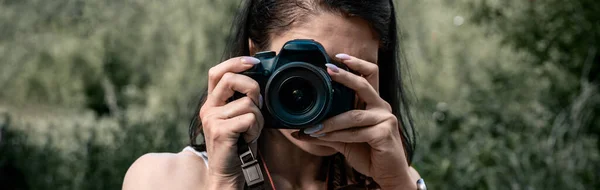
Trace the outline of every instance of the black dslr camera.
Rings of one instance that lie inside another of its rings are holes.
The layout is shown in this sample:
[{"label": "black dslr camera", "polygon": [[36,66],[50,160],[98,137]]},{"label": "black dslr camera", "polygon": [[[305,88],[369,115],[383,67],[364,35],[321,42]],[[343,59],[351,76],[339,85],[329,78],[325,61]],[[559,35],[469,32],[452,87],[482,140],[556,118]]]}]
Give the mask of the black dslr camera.
[{"label": "black dslr camera", "polygon": [[332,80],[326,70],[325,63],[332,63],[341,69],[348,70],[344,64],[335,64],[327,54],[322,45],[314,40],[304,39],[290,40],[283,46],[278,55],[273,51],[261,52],[253,55],[262,62],[242,73],[256,80],[259,84],[264,98],[264,104],[261,110],[265,119],[265,126],[276,128],[303,129],[317,124],[330,117],[353,109],[355,94],[353,90]]}]

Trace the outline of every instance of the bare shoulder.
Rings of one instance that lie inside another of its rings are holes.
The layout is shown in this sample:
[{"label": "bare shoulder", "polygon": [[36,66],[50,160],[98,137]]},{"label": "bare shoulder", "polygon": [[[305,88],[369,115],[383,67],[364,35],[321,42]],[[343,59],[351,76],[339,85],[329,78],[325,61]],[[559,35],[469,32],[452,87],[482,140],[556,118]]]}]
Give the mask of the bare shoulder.
[{"label": "bare shoulder", "polygon": [[123,190],[148,189],[196,189],[203,186],[206,173],[207,170],[204,161],[199,157],[189,152],[184,151],[179,153],[149,153],[144,155],[139,158],[131,165],[126,174],[123,183]]}]

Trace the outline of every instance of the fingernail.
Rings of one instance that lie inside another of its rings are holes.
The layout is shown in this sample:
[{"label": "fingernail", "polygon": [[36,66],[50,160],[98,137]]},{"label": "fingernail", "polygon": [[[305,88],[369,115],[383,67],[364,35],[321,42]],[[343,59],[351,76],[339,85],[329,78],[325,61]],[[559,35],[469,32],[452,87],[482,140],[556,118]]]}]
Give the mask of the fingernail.
[{"label": "fingernail", "polygon": [[241,60],[242,63],[246,64],[250,64],[255,65],[261,62],[260,61],[260,60],[254,57],[246,56],[247,57],[242,57]]},{"label": "fingernail", "polygon": [[310,134],[311,137],[316,137],[314,138],[318,137],[322,137],[326,135],[326,133],[321,133],[323,134]]},{"label": "fingernail", "polygon": [[259,95],[259,108],[261,108],[262,110],[263,104],[263,100],[264,102],[263,97],[260,93]]},{"label": "fingernail", "polygon": [[304,131],[305,134],[312,134],[321,130],[322,130],[323,126],[322,124],[318,124],[314,126],[309,128],[306,128]]},{"label": "fingernail", "polygon": [[325,66],[334,72],[337,73],[339,72],[339,68],[335,65],[330,63],[326,63],[328,64],[325,64]]},{"label": "fingernail", "polygon": [[339,53],[341,54],[336,54],[335,57],[340,59],[343,60],[347,60],[351,59],[351,56],[348,55],[343,53]]}]

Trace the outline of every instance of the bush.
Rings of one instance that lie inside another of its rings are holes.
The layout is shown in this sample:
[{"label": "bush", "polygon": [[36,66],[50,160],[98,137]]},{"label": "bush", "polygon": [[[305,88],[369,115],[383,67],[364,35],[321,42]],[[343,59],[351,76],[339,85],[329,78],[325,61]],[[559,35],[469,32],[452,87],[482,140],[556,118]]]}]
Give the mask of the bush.
[{"label": "bush", "polygon": [[[132,123],[107,119],[100,119],[78,115],[72,115],[70,119],[61,119],[61,121],[46,121],[47,126],[39,125],[35,126],[31,123],[21,123],[9,122],[2,124],[4,132],[0,146],[0,175],[5,189],[120,189],[126,171],[133,161],[142,155],[150,151],[169,152],[178,152],[186,142],[186,134],[181,133],[180,123],[171,118],[158,116],[156,120]],[[47,135],[35,134],[34,130],[45,126],[50,130],[58,130]],[[31,136],[37,137],[42,139],[32,139]]]}]

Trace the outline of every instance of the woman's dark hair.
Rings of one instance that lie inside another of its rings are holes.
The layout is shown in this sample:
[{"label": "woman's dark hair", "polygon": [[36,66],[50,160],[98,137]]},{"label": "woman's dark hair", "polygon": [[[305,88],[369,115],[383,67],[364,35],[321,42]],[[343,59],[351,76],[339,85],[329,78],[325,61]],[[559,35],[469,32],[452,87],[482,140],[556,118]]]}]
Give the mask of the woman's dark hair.
[{"label": "woman's dark hair", "polygon": [[[275,34],[279,34],[287,31],[295,24],[301,23],[310,18],[308,15],[319,13],[330,13],[344,16],[361,18],[368,22],[380,39],[380,45],[378,53],[380,96],[391,105],[393,114],[398,118],[400,130],[407,159],[410,165],[416,142],[412,118],[410,114],[408,101],[404,90],[401,72],[401,64],[406,63],[399,45],[399,33],[397,27],[395,12],[392,0],[244,0],[232,26],[232,32],[224,54],[222,60],[240,56],[246,56],[250,54],[249,43],[249,38],[258,50],[264,50],[269,47],[271,37]],[[201,99],[191,123],[189,131],[191,145],[202,150],[206,149],[201,145],[196,145],[196,138],[201,132],[201,123],[198,113],[205,100],[205,95]]]}]

